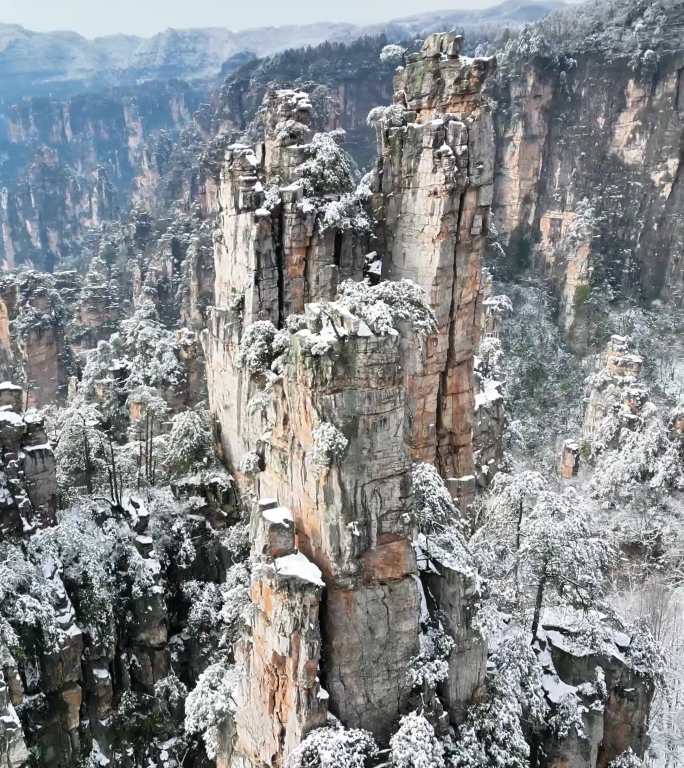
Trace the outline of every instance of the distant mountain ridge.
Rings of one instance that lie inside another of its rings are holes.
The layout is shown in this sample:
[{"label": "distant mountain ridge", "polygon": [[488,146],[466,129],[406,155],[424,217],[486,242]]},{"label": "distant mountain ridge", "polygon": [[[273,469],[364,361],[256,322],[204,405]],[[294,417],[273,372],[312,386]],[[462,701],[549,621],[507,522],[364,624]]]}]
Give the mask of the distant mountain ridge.
[{"label": "distant mountain ridge", "polygon": [[6,101],[29,95],[69,93],[79,89],[130,84],[150,79],[209,79],[237,67],[251,54],[262,57],[287,49],[315,45],[325,41],[346,42],[364,35],[385,33],[392,37],[420,35],[446,27],[496,25],[515,27],[537,20],[565,4],[559,0],[506,0],[501,4],[480,10],[449,10],[429,12],[370,26],[341,23],[321,23],[249,29],[237,32],[224,28],[168,29],[149,38],[126,35],[113,35],[90,40],[70,31],[43,33],[33,32],[18,25],[0,24],[0,92]]}]

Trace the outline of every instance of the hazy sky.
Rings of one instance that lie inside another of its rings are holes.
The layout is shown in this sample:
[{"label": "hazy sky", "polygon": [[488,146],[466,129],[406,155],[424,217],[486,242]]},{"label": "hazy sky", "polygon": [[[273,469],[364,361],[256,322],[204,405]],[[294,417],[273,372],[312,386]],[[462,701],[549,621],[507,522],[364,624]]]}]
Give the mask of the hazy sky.
[{"label": "hazy sky", "polygon": [[346,21],[358,23],[371,23],[423,11],[450,8],[479,8],[497,4],[501,0],[338,0],[334,3],[317,0],[0,0],[0,22],[17,23],[36,31],[74,30],[88,37],[119,32],[142,35],[150,35],[169,27],[223,26],[236,30],[257,26],[308,23],[315,21]]}]

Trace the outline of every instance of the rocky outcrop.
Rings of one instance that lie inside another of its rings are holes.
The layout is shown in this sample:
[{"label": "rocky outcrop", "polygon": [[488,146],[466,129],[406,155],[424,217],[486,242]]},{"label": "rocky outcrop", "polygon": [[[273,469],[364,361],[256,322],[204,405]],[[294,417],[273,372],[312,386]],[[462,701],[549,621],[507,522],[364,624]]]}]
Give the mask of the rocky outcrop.
[{"label": "rocky outcrop", "polygon": [[588,393],[582,430],[582,439],[588,449],[592,449],[598,442],[601,448],[607,447],[618,435],[619,429],[608,429],[613,419],[627,426],[636,419],[637,415],[648,398],[648,392],[639,380],[643,361],[642,357],[630,351],[630,338],[613,335],[604,353],[599,358],[597,372],[588,379]]},{"label": "rocky outcrop", "polygon": [[474,624],[480,597],[475,571],[466,569],[455,557],[439,559],[429,552],[429,566],[421,569],[421,576],[431,609],[446,622],[446,630],[455,642],[448,659],[449,670],[448,676],[441,686],[440,692],[452,723],[460,723],[464,720],[467,708],[475,701],[483,697],[487,662],[487,643],[481,632]]},{"label": "rocky outcrop", "polygon": [[473,357],[479,338],[481,271],[494,179],[494,143],[491,107],[481,96],[482,84],[495,68],[494,59],[467,59],[459,55],[461,39],[450,35],[433,35],[427,40],[421,53],[410,56],[406,67],[398,70],[395,81],[395,99],[400,116],[389,112],[378,124],[380,162],[374,182],[374,204],[379,221],[384,278],[395,280],[408,277],[425,289],[437,318],[437,332],[427,344],[424,358],[416,357],[406,370],[412,429],[412,451],[414,458],[435,463],[445,478],[473,475]]},{"label": "rocky outcrop", "polygon": [[5,400],[11,397],[14,402],[0,406],[0,451],[1,455],[0,486],[0,532],[5,536],[26,535],[38,528],[53,524],[56,512],[57,494],[54,454],[48,442],[42,419],[22,413],[23,409],[23,390],[5,381],[0,387],[0,397]]},{"label": "rocky outcrop", "polygon": [[5,365],[5,377],[10,378],[20,377],[26,393],[25,402],[27,406],[41,407],[51,402],[63,402],[66,397],[67,383],[72,364],[70,347],[65,337],[66,332],[67,314],[56,280],[52,276],[42,273],[27,271],[3,276],[1,301],[2,312],[9,320],[0,338]]},{"label": "rocky outcrop", "polygon": [[[48,636],[41,622],[21,633],[13,650],[15,658],[0,643],[0,672],[4,675],[5,683],[0,682],[0,757],[2,768],[22,768],[30,764],[24,745],[28,745],[44,767],[55,768],[73,764],[90,751],[93,740],[98,743],[97,751],[110,755],[117,734],[115,711],[124,692],[135,692],[153,698],[156,693],[155,685],[171,672],[165,588],[161,578],[161,567],[146,527],[148,515],[140,503],[126,500],[124,533],[117,561],[122,575],[127,572],[132,581],[139,578],[138,587],[127,594],[124,588],[118,597],[125,609],[120,617],[109,614],[109,624],[104,628],[101,621],[108,616],[108,608],[103,602],[93,607],[93,584],[86,579],[80,582],[64,569],[61,562],[43,552],[39,567],[26,563],[21,567],[36,568],[36,578],[40,578],[42,606],[53,623]],[[2,531],[11,543],[14,532]],[[21,724],[13,709],[19,711]],[[25,528],[24,535],[32,533]]]},{"label": "rocky outcrop", "polygon": [[320,570],[304,555],[295,551],[294,524],[291,510],[277,506],[275,500],[262,500],[256,507],[252,526],[255,533],[253,550],[258,560],[252,574],[250,596],[252,607],[247,630],[236,647],[235,655],[240,677],[235,698],[236,711],[235,722],[230,724],[227,742],[217,762],[219,768],[232,765],[267,765],[277,767],[283,765],[283,756],[290,752],[312,728],[326,723],[328,693],[321,687],[318,675],[321,646],[319,623],[319,608],[323,583]]},{"label": "rocky outcrop", "polygon": [[562,479],[567,480],[571,479],[578,474],[580,465],[580,447],[575,441],[566,441],[563,446],[561,455],[560,466],[560,475]]},{"label": "rocky outcrop", "polygon": [[[410,277],[427,291],[430,307],[408,282],[380,284],[378,298],[341,280],[361,278],[369,225],[348,226],[344,214],[333,219],[328,206],[348,201],[328,191],[323,203],[306,198],[308,168],[321,142],[309,130],[311,106],[305,94],[291,90],[266,95],[264,143],[254,149],[240,145],[227,148],[218,194],[220,231],[215,243],[216,303],[203,336],[211,407],[217,418],[224,457],[237,472],[242,488],[263,499],[274,499],[291,513],[296,552],[286,555],[285,531],[254,532],[253,554],[261,559],[271,547],[271,559],[252,576],[253,619],[240,652],[240,666],[252,672],[253,683],[241,683],[241,704],[223,761],[227,765],[281,765],[298,739],[325,716],[312,699],[312,675],[318,675],[329,696],[326,707],[347,726],[366,728],[385,744],[413,696],[408,666],[419,650],[421,592],[414,549],[411,507],[412,459],[427,459],[459,479],[472,467],[473,353],[479,338],[481,259],[492,180],[493,139],[491,119],[478,91],[493,62],[459,58],[457,37],[444,35],[429,40],[423,51],[396,80],[401,124],[394,127],[389,109],[377,124],[381,159],[371,184],[381,252],[390,280]],[[477,604],[477,587],[454,572],[434,594],[454,625],[448,628],[456,637],[446,694],[454,722],[458,721],[484,676],[484,645],[470,623]],[[280,563],[289,557],[315,565],[325,587],[318,615],[310,587],[284,577]],[[285,649],[312,668],[302,678],[300,665],[276,676],[273,666]],[[304,632],[303,619],[320,621],[321,651],[316,646],[318,635]],[[432,83],[423,103],[417,96],[423,81]],[[299,710],[289,704],[299,689]],[[288,607],[288,620],[276,618]],[[264,518],[278,511],[258,510]],[[325,150],[335,157],[334,143]]]},{"label": "rocky outcrop", "polygon": [[9,687],[3,679],[2,671],[0,673],[0,768],[21,768],[28,763],[29,756],[20,723],[15,710]]},{"label": "rocky outcrop", "polygon": [[[647,726],[654,690],[653,679],[630,663],[630,644],[635,641],[619,631],[604,641],[600,651],[592,651],[583,646],[576,631],[560,626],[547,625],[540,636],[537,649],[544,668],[543,685],[552,709],[560,713],[565,705],[566,714],[554,733],[547,735],[543,748],[542,766],[550,768],[572,765],[581,768],[606,768],[621,754],[629,750],[642,757],[649,743]],[[566,719],[568,701],[578,708],[579,724],[574,725]]]},{"label": "rocky outcrop", "polygon": [[[496,100],[497,161],[493,208],[494,224],[508,251],[504,272],[532,266],[553,285],[561,303],[561,323],[569,340],[579,349],[587,347],[587,301],[591,288],[609,286],[631,296],[681,301],[683,224],[677,212],[681,207],[682,70],[684,53],[678,33],[684,20],[682,9],[674,4],[658,11],[644,3],[618,23],[642,27],[642,36],[655,35],[653,40],[630,54],[597,45],[577,51],[563,42],[561,50],[538,49],[536,54],[512,52],[501,69],[493,93]],[[613,30],[613,44],[620,40],[620,30]],[[635,19],[649,9],[641,21]]]}]

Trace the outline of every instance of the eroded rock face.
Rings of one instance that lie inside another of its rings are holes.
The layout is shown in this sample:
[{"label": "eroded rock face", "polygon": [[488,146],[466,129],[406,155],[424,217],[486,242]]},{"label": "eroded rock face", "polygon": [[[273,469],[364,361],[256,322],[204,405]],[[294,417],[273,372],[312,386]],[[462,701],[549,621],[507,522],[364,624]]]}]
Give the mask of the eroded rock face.
[{"label": "eroded rock face", "polygon": [[1,465],[0,496],[0,532],[5,536],[26,534],[34,530],[54,523],[57,504],[57,487],[55,473],[55,457],[47,439],[42,419],[22,414],[23,393],[21,388],[5,383],[2,390],[5,395],[9,392],[18,396],[13,404],[4,405],[0,411],[0,439]]},{"label": "eroded rock face", "polygon": [[2,678],[2,672],[0,674],[0,768],[21,768],[28,763],[29,756],[20,723],[15,711],[8,686]]},{"label": "eroded rock face", "polygon": [[598,370],[589,380],[588,396],[581,437],[589,449],[599,442],[603,448],[606,440],[611,441],[617,434],[602,434],[601,429],[606,423],[606,418],[612,415],[627,426],[637,415],[646,401],[648,393],[639,380],[644,359],[630,351],[630,338],[613,335],[605,351],[600,357]]},{"label": "eroded rock face", "polygon": [[547,626],[542,634],[542,660],[545,656],[553,671],[545,670],[544,683],[552,707],[558,705],[564,696],[575,695],[583,707],[581,720],[585,736],[580,736],[571,727],[566,737],[548,736],[544,745],[546,756],[541,763],[549,768],[572,765],[578,768],[605,768],[620,755],[630,749],[641,758],[648,745],[647,726],[655,685],[649,676],[640,674],[625,661],[624,655],[629,645],[629,638],[618,635],[613,641],[605,643],[603,652],[591,652],[586,649],[578,650],[572,631],[554,626]]},{"label": "eroded rock face", "polygon": [[128,202],[134,189],[137,200],[154,203],[157,177],[146,162],[146,142],[165,129],[167,143],[191,122],[193,109],[198,105],[199,94],[185,84],[169,82],[143,84],[126,93],[104,95],[89,93],[62,100],[55,98],[28,98],[6,108],[0,131],[9,171],[0,200],[0,261],[7,270],[27,263],[51,273],[63,258],[80,254],[86,230],[112,220]]},{"label": "eroded rock face", "polygon": [[[417,649],[419,598],[414,579],[415,559],[410,544],[411,527],[406,514],[410,489],[410,458],[402,437],[406,404],[401,371],[398,340],[366,335],[351,336],[335,350],[334,359],[313,357],[306,349],[306,331],[302,338],[295,337],[281,396],[276,389],[275,421],[272,428],[271,448],[265,457],[266,472],[259,476],[259,484],[266,494],[285,498],[294,511],[298,545],[323,570],[327,586],[323,623],[326,645],[324,679],[331,696],[330,709],[351,727],[366,727],[385,740],[410,692],[404,676],[408,661]],[[318,465],[314,457],[317,441],[315,430],[321,423],[334,424],[349,443],[342,459],[328,467]]]},{"label": "eroded rock face", "polygon": [[41,407],[52,402],[62,402],[66,399],[68,375],[71,369],[71,349],[65,337],[67,313],[55,279],[47,274],[29,271],[7,274],[2,281],[2,302],[4,309],[0,314],[5,314],[9,321],[0,337],[0,343],[4,351],[5,377],[20,376],[25,390],[25,402],[27,406]]},{"label": "eroded rock face", "polygon": [[421,577],[426,587],[425,591],[433,605],[446,619],[448,631],[455,643],[449,657],[449,675],[441,688],[441,694],[449,713],[451,722],[458,723],[463,721],[467,707],[481,694],[485,679],[487,660],[487,644],[481,632],[474,626],[480,595],[473,574],[457,568],[454,564],[440,563],[433,560],[429,569],[422,572]]},{"label": "eroded rock face", "polygon": [[586,51],[552,62],[551,57],[522,57],[503,66],[495,84],[497,149],[493,214],[495,226],[508,249],[508,263],[523,270],[528,263],[552,282],[561,303],[561,323],[570,342],[580,350],[588,345],[585,304],[590,288],[608,283],[615,289],[652,299],[682,301],[682,218],[675,213],[682,207],[681,135],[684,128],[681,72],[684,61],[681,40],[665,39],[682,24],[682,8],[671,6],[666,10],[660,49],[647,51],[635,62],[613,51]]},{"label": "eroded rock face", "polygon": [[252,574],[250,593],[252,608],[247,629],[235,650],[236,662],[240,671],[240,679],[236,694],[236,721],[230,724],[216,765],[267,765],[280,768],[285,757],[312,728],[326,724],[328,693],[321,687],[318,675],[321,646],[319,623],[319,607],[323,583],[320,572],[303,554],[295,552],[292,512],[271,502],[257,506],[253,523],[257,528],[255,539],[258,563]]},{"label": "eroded rock face", "polygon": [[482,256],[485,244],[494,178],[494,138],[491,108],[481,95],[482,84],[495,68],[494,59],[467,59],[459,56],[460,39],[450,35],[433,35],[395,76],[395,103],[404,108],[399,117],[388,113],[377,125],[380,159],[374,182],[374,205],[378,215],[383,258],[383,276],[388,279],[410,278],[424,288],[437,317],[437,331],[427,344],[424,357],[416,356],[407,369],[413,457],[436,464],[444,477],[462,477],[473,473],[473,356],[479,337]]},{"label": "eroded rock face", "polygon": [[[347,726],[366,728],[385,744],[402,713],[409,707],[412,685],[407,669],[419,646],[421,592],[412,540],[411,464],[417,458],[437,463],[445,474],[461,478],[472,468],[473,354],[479,339],[481,260],[492,186],[493,132],[488,108],[479,91],[493,61],[459,59],[457,37],[445,35],[436,37],[397,80],[397,100],[406,104],[399,127],[388,112],[378,125],[381,160],[373,181],[373,204],[388,279],[411,278],[425,289],[438,321],[435,334],[398,320],[390,329],[376,330],[335,296],[341,279],[362,277],[365,236],[362,231],[321,224],[322,210],[305,200],[300,168],[311,158],[308,98],[291,91],[267,95],[264,145],[228,147],[218,192],[220,231],[215,241],[216,303],[203,336],[211,407],[217,417],[224,457],[237,472],[241,487],[291,510],[297,554],[319,568],[325,588],[318,617],[311,595],[278,576],[277,564],[256,570],[251,587],[255,616],[240,652],[240,663],[259,683],[241,685],[242,706],[221,758],[226,765],[282,764],[293,745],[322,715],[311,703],[310,688],[293,668],[275,680],[271,650],[304,638],[302,610],[320,625],[321,652],[316,651],[312,637],[306,657],[329,694],[328,708]],[[482,681],[484,647],[469,627],[476,600],[476,587],[456,580],[439,601],[453,618],[456,640],[447,695],[455,722]],[[282,535],[254,530],[254,555],[260,558],[272,546],[284,547]],[[264,359],[246,358],[240,342],[248,332],[252,351],[263,349]],[[303,708],[293,710],[286,702],[304,685]],[[430,97],[418,97],[428,80]],[[280,635],[282,625],[289,629],[287,643]],[[288,619],[274,620],[288,606]]]}]

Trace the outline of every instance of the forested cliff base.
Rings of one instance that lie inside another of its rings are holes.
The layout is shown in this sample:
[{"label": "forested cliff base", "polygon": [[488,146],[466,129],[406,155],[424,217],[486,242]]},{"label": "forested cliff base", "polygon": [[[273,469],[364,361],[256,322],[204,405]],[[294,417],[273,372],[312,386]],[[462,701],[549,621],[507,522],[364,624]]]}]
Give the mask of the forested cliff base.
[{"label": "forested cliff base", "polygon": [[[129,210],[70,230],[70,239],[33,240],[0,283],[0,630],[0,767],[245,768],[421,768],[678,766],[684,762],[682,691],[682,495],[684,479],[681,324],[681,127],[682,9],[677,3],[615,1],[557,13],[520,32],[483,35],[476,51],[456,33],[434,33],[419,44],[374,39],[298,52],[244,66],[192,115],[178,106],[176,85],[159,98],[171,107],[168,152],[142,122],[117,189]],[[73,156],[121,158],[115,135],[104,147],[87,126]],[[63,127],[74,122],[73,104],[59,116]],[[43,201],[30,196],[41,222]]]}]

